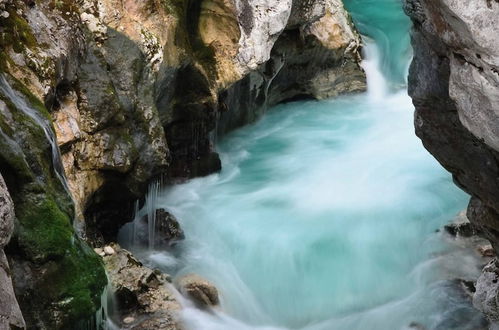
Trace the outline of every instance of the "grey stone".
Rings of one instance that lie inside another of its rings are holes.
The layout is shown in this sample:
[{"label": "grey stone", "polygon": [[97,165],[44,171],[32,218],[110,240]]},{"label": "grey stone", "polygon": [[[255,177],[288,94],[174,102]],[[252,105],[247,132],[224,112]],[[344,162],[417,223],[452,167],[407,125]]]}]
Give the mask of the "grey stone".
[{"label": "grey stone", "polygon": [[14,328],[25,329],[26,325],[13,290],[10,268],[7,259],[3,250],[4,246],[8,243],[14,229],[14,205],[11,198],[4,181],[3,177],[0,174],[0,329],[9,329]]}]

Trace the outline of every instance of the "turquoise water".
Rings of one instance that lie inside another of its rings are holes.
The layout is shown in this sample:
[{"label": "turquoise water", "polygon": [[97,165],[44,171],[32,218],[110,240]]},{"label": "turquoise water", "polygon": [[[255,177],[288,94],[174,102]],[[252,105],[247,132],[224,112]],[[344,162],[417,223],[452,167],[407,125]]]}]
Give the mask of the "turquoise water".
[{"label": "turquoise water", "polygon": [[411,25],[410,20],[402,11],[402,0],[344,0],[345,6],[351,14],[358,29],[366,37],[374,39],[381,51],[380,65],[382,71],[394,87],[399,87],[406,82],[407,70],[412,54],[410,46],[410,35],[409,33]]},{"label": "turquoise water", "polygon": [[[454,278],[475,279],[479,271],[478,262],[474,254],[436,232],[466,206],[468,197],[453,184],[451,178],[426,151],[414,134],[412,104],[403,86],[410,53],[407,34],[408,24],[397,1],[350,1],[348,5],[363,32],[370,35],[375,43],[367,43],[365,67],[369,80],[369,92],[332,100],[288,103],[274,108],[256,124],[238,130],[223,138],[217,146],[223,162],[223,172],[163,190],[150,196],[149,200],[156,207],[165,207],[178,217],[187,238],[173,251],[152,251],[141,254],[145,261],[173,274],[197,273],[212,281],[219,289],[222,303],[219,310],[205,312],[186,306],[182,316],[187,328],[196,330],[293,329],[320,330],[343,329],[407,329],[413,321],[432,329],[476,329],[481,320]],[[147,212],[147,205],[139,214]]]}]

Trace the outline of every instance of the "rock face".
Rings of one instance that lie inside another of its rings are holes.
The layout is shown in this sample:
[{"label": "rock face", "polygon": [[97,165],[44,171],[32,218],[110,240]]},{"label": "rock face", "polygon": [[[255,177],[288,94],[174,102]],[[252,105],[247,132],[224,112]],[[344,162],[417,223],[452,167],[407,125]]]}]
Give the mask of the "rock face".
[{"label": "rock face", "polygon": [[[499,15],[499,2],[495,1],[413,0],[406,0],[405,7],[414,24],[412,39],[414,58],[410,71],[409,82],[409,92],[416,108],[415,119],[416,132],[425,146],[453,176],[456,183],[473,196],[467,211],[468,216],[473,225],[491,242],[497,255],[499,248],[499,182],[497,178],[499,174],[499,96],[499,32],[496,19]],[[481,303],[477,305],[493,320],[499,319],[497,313]],[[476,296],[482,297],[489,286],[479,279]],[[490,272],[486,267],[482,279],[488,278]],[[491,285],[489,296],[497,296]]]},{"label": "rock face", "polygon": [[13,203],[2,176],[0,174],[0,302],[0,329],[10,329],[12,328],[25,329],[26,326],[13,290],[9,266],[8,262],[3,249],[9,242],[14,229],[14,207]]},{"label": "rock face", "polygon": [[493,260],[485,266],[476,284],[476,291],[473,298],[473,302],[474,306],[485,314],[491,322],[491,325],[496,326],[499,322],[499,307],[498,303],[499,291],[499,270],[496,264],[496,260]]},{"label": "rock face", "polygon": [[[291,0],[270,2],[262,0],[103,0],[61,1],[0,0],[0,169],[16,206],[16,231],[6,251],[11,263],[15,290],[22,310],[30,310],[25,316],[28,327],[57,329],[90,317],[99,307],[101,293],[106,281],[100,259],[79,237],[96,246],[113,239],[121,225],[130,220],[135,201],[141,198],[152,180],[162,176],[168,180],[206,175],[221,169],[220,159],[213,148],[216,135],[256,120],[268,107],[282,101],[305,97],[322,98],[365,89],[365,75],[359,65],[361,40],[340,0]],[[56,277],[58,285],[50,285]]]}]

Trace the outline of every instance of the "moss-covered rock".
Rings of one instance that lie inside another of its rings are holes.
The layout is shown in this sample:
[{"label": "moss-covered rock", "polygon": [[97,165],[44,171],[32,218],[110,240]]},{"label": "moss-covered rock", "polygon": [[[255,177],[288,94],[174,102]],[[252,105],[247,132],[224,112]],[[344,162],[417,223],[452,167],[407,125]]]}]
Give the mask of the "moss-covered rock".
[{"label": "moss-covered rock", "polygon": [[[47,123],[48,111],[20,82],[9,76],[3,76],[0,81],[0,172],[4,176],[15,205],[16,220],[14,234],[10,243],[7,247],[7,253],[11,262],[15,291],[29,328],[56,329],[69,328],[80,321],[91,319],[100,306],[100,298],[107,281],[101,260],[86,244],[76,237],[72,224],[74,213],[71,198],[60,180],[60,174],[56,173],[57,168],[61,168],[60,159],[53,157],[53,146],[48,142],[42,124]],[[35,117],[28,115],[26,111],[33,113]]]}]

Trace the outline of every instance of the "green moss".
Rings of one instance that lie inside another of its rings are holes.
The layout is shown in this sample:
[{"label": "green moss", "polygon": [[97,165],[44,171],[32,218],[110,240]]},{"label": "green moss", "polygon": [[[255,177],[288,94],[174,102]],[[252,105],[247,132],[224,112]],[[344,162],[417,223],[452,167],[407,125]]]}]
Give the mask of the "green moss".
[{"label": "green moss", "polygon": [[46,199],[33,203],[28,208],[18,209],[17,216],[19,220],[19,234],[18,236],[19,244],[28,258],[33,261],[44,262],[50,259],[59,259],[64,256],[71,242],[73,234],[73,230],[68,215],[62,212],[52,198],[48,197]]},{"label": "green moss", "polygon": [[101,258],[81,240],[75,237],[69,216],[61,211],[54,199],[43,194],[38,197],[44,196],[38,201],[35,196],[27,200],[16,209],[19,223],[15,238],[21,253],[25,254],[27,259],[39,264],[45,270],[36,284],[37,290],[37,297],[40,301],[40,305],[47,305],[45,319],[50,319],[59,314],[58,319],[53,319],[53,328],[68,328],[76,322],[91,318],[100,306],[100,298],[107,281]]},{"label": "green moss", "polygon": [[[16,206],[16,230],[9,247],[14,257],[27,262],[34,279],[33,291],[25,292],[21,300],[23,306],[33,309],[33,315],[37,315],[49,329],[70,329],[80,321],[90,319],[100,306],[100,296],[107,282],[101,259],[84,243],[75,236],[71,221],[73,212],[71,200],[54,174],[50,149],[42,128],[13,104],[8,98],[0,93],[0,97],[6,104],[12,120],[7,120],[7,114],[0,114],[0,170],[6,181]],[[8,76],[8,80],[13,88],[18,91],[21,97],[41,114],[50,119],[47,108],[22,83]]]},{"label": "green moss", "polygon": [[41,290],[50,300],[54,302],[54,309],[63,311],[65,318],[64,323],[70,325],[80,320],[89,319],[100,306],[100,297],[107,282],[103,264],[101,259],[97,254],[86,245],[77,239],[69,248],[64,258],[50,269],[41,284]]},{"label": "green moss", "polygon": [[69,19],[75,13],[79,13],[78,6],[73,0],[53,0],[49,2],[49,8],[52,10],[58,10],[61,14],[61,16],[65,19]]},{"label": "green moss", "polygon": [[17,53],[22,53],[25,48],[33,49],[37,47],[37,42],[32,32],[31,28],[24,18],[18,15],[15,9],[9,9],[9,17],[0,19],[0,44],[1,48],[6,49],[10,46]]}]

